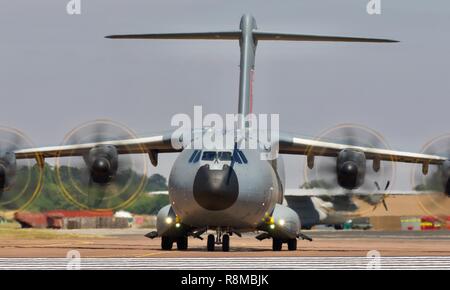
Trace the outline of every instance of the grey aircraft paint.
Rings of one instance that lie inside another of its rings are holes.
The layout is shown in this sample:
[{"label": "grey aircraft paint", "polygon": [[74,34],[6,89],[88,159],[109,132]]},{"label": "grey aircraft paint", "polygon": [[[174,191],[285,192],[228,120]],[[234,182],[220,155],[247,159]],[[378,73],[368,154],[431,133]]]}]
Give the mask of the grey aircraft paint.
[{"label": "grey aircraft paint", "polygon": [[[159,211],[157,219],[157,233],[149,234],[150,237],[162,236],[162,249],[170,249],[173,242],[177,242],[177,246],[184,249],[185,237],[189,235],[198,237],[209,229],[217,230],[216,243],[221,243],[222,233],[228,234],[259,230],[267,233],[256,238],[273,238],[273,250],[280,250],[282,242],[287,242],[289,250],[296,249],[296,239],[300,234],[301,222],[298,214],[283,204],[284,178],[284,166],[281,158],[269,161],[260,159],[261,154],[266,149],[236,149],[243,140],[237,140],[234,149],[218,150],[202,148],[194,150],[191,143],[178,156],[172,168],[169,178],[169,198],[171,203]],[[300,41],[380,42],[395,42],[391,40],[279,33],[257,31],[256,21],[250,14],[244,14],[241,19],[239,30],[219,32],[181,33],[111,35],[106,38],[119,39],[213,39],[238,40],[240,47],[239,105],[238,113],[245,117],[252,112],[252,81],[255,64],[255,54],[258,41],[273,40]],[[245,132],[248,128],[245,118],[241,118],[237,129]],[[229,131],[214,132],[204,128],[204,134],[221,134],[226,135]],[[213,249],[215,242],[209,235],[208,240],[208,250]],[[233,158],[222,160],[220,154],[227,154]],[[152,163],[156,164],[157,159],[153,156]]]},{"label": "grey aircraft paint", "polygon": [[[169,179],[169,196],[172,206],[182,222],[190,226],[197,227],[205,226],[205,220],[209,221],[208,226],[212,228],[221,227],[229,227],[240,230],[256,228],[266,213],[271,213],[277,201],[282,193],[278,191],[279,181],[271,164],[267,161],[260,160],[259,152],[254,150],[241,150],[248,162],[242,163],[230,161],[221,161],[216,159],[211,161],[198,160],[197,162],[188,162],[195,150],[188,149],[181,152],[172,169]],[[216,191],[210,191],[208,196],[205,192],[199,199],[197,186],[198,182],[202,183],[201,187],[208,187]],[[216,187],[208,185],[214,183],[218,178],[221,183],[229,184],[230,191]],[[205,152],[213,152],[213,150],[202,150],[201,155]],[[203,180],[198,180],[198,174],[202,175]]]},{"label": "grey aircraft paint", "polygon": [[248,15],[245,15],[241,17],[240,27],[242,34],[240,41],[241,56],[240,65],[240,72],[239,95],[239,106],[238,113],[245,115],[251,113],[252,91],[252,76],[255,64],[256,42],[253,36],[253,31],[257,29],[256,22],[252,16]]}]

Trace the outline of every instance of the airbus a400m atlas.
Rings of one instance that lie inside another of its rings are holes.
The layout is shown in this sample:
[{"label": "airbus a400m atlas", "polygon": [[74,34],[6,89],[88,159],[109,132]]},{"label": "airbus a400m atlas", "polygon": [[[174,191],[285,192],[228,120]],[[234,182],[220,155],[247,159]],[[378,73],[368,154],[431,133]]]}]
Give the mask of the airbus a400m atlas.
[{"label": "airbus a400m atlas", "polygon": [[[220,244],[223,251],[229,251],[231,234],[240,236],[242,232],[259,231],[258,239],[272,238],[273,250],[278,252],[286,243],[289,250],[297,250],[297,238],[306,238],[300,233],[301,222],[297,213],[283,203],[284,187],[284,168],[280,157],[270,160],[261,160],[261,153],[271,150],[270,146],[260,146],[256,149],[241,148],[238,139],[233,149],[194,148],[189,146],[175,149],[174,141],[180,137],[176,134],[165,134],[142,138],[130,138],[102,141],[95,140],[86,143],[37,148],[29,148],[3,152],[0,161],[0,185],[6,191],[15,173],[15,163],[21,159],[35,159],[42,165],[45,158],[63,158],[77,156],[82,157],[90,175],[89,182],[95,184],[107,184],[116,178],[121,161],[119,157],[128,154],[148,154],[153,165],[157,166],[159,154],[179,152],[169,177],[169,194],[170,204],[161,209],[157,217],[157,230],[148,234],[150,238],[161,237],[161,249],[170,250],[176,242],[178,250],[187,250],[189,237],[200,238],[207,233],[207,250],[212,251]],[[279,155],[287,154],[306,155],[308,168],[314,168],[315,158],[321,156],[335,158],[334,172],[339,186],[345,191],[351,192],[361,187],[365,181],[367,163],[375,173],[379,170],[381,162],[404,162],[422,164],[423,174],[427,174],[429,165],[436,165],[443,178],[443,192],[449,193],[450,162],[446,156],[405,152],[303,138],[281,132],[277,148]],[[247,14],[242,16],[238,30],[216,32],[110,35],[108,39],[169,39],[232,40],[240,44],[240,74],[238,114],[246,116],[252,112],[252,83],[257,45],[265,41],[303,41],[391,43],[396,41],[385,39],[327,36],[266,32],[258,30],[254,18]],[[237,130],[246,132],[248,123],[242,122]],[[228,130],[222,133],[215,130],[213,134],[229,134]]]}]

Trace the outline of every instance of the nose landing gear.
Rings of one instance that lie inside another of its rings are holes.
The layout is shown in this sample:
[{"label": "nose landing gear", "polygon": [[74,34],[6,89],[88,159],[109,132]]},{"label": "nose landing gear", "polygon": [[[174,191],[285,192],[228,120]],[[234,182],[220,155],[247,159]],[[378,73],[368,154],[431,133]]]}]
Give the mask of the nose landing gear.
[{"label": "nose landing gear", "polygon": [[217,229],[216,232],[216,236],[212,235],[214,234],[209,234],[207,240],[207,250],[210,251],[214,251],[215,249],[215,245],[222,245],[222,251],[224,252],[228,252],[230,247],[230,236],[227,232],[223,233],[222,229]]}]

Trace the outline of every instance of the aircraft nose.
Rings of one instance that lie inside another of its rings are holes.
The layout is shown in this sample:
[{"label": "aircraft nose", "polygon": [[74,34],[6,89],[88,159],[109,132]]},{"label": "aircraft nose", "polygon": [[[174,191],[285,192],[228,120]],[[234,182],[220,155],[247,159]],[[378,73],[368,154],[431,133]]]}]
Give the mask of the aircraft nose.
[{"label": "aircraft nose", "polygon": [[225,164],[221,170],[211,170],[208,165],[204,165],[198,170],[194,180],[193,191],[194,198],[199,205],[205,209],[215,211],[224,210],[232,206],[238,198],[239,188],[238,179],[235,172],[232,167]]}]

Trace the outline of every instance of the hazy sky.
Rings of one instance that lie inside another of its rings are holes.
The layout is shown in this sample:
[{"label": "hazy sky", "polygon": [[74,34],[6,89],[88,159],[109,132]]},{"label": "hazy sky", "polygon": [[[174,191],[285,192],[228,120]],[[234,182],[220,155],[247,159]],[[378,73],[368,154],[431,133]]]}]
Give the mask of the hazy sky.
[{"label": "hazy sky", "polygon": [[[394,149],[418,151],[425,142],[438,135],[449,132],[450,84],[450,1],[382,0],[382,15],[369,15],[365,12],[368,0],[288,1],[197,1],[81,0],[82,15],[67,15],[66,0],[2,0],[0,6],[0,92],[1,104],[0,124],[15,127],[27,133],[38,146],[59,144],[69,130],[83,122],[99,118],[108,118],[128,125],[141,136],[171,129],[170,120],[173,114],[182,112],[192,114],[194,105],[203,105],[205,113],[233,113],[237,111],[239,49],[236,41],[165,41],[109,40],[102,37],[107,34],[223,30],[237,29],[241,15],[247,11],[255,16],[260,30],[320,34],[392,38],[402,41],[398,44],[361,44],[262,42],[258,44],[254,93],[254,112],[279,113],[281,130],[315,137],[322,130],[340,123],[358,123],[372,128],[382,133]],[[286,157],[289,187],[302,183],[303,157]],[[408,188],[409,166],[400,166],[397,189]],[[167,176],[175,155],[161,157],[157,171]]]}]

